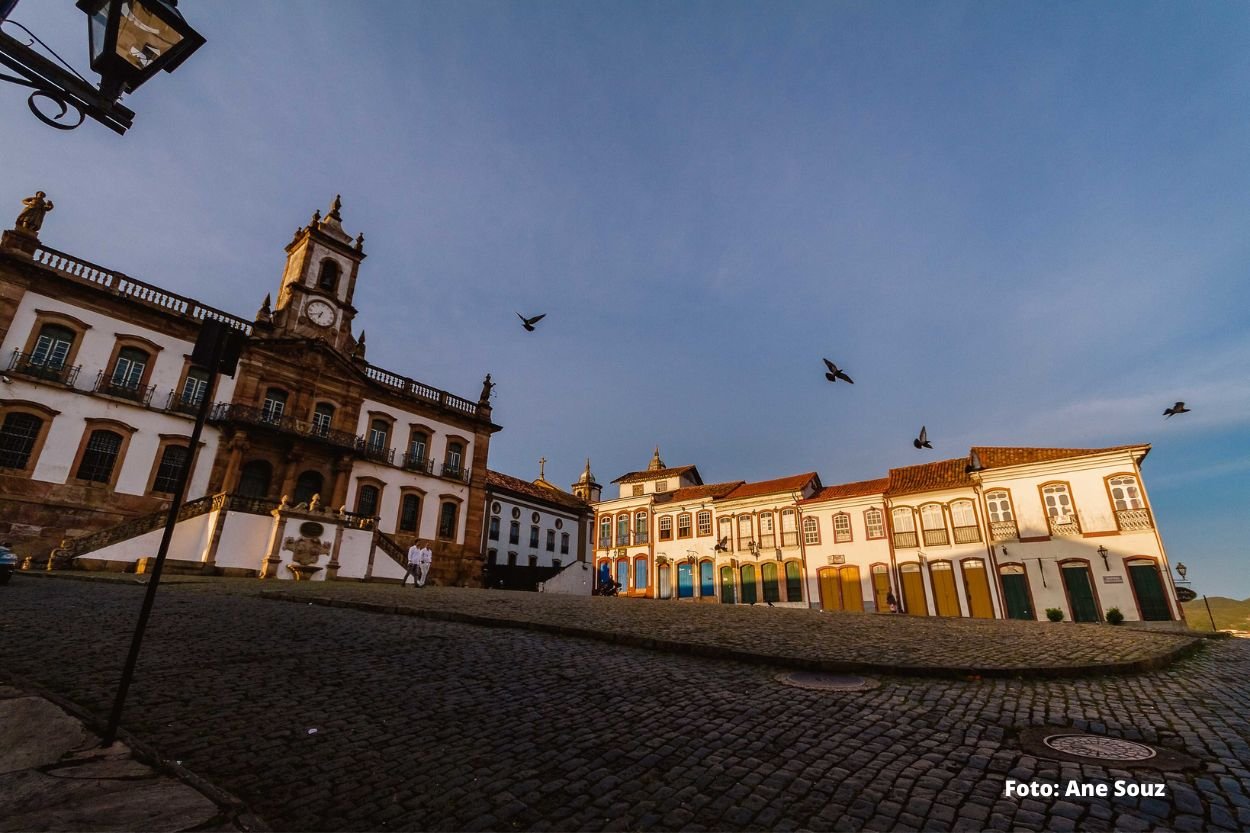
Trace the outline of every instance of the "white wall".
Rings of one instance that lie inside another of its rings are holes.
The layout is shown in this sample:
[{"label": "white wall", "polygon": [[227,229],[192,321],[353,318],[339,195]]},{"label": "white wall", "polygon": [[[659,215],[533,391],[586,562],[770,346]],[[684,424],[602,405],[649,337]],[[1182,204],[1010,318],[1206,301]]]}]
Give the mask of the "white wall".
[{"label": "white wall", "polygon": [[[558,512],[551,507],[535,502],[527,502],[516,497],[494,494],[488,504],[486,518],[487,541],[484,552],[488,553],[491,548],[497,550],[497,564],[507,565],[507,553],[514,550],[517,554],[517,566],[528,566],[530,556],[536,556],[538,567],[551,567],[557,558],[565,566],[578,559],[578,536],[577,517],[571,513]],[[509,544],[509,532],[513,508],[519,510],[520,535],[517,545]],[[532,517],[536,511],[539,516],[539,540],[537,548],[530,548],[530,528],[533,524]],[[498,540],[489,540],[490,519],[498,516],[500,530]],[[560,551],[561,533],[569,533],[569,553],[563,555]],[[546,539],[548,530],[555,532],[555,551],[546,550]],[[494,503],[500,504],[500,512],[496,515],[493,510]],[[556,529],[555,523],[558,519],[562,524],[562,529]]]},{"label": "white wall", "polygon": [[[207,514],[177,522],[166,558],[179,560],[202,561],[204,556],[215,513]],[[115,543],[83,555],[83,559],[133,563],[143,558],[156,557],[163,532],[163,526],[139,536]]]},{"label": "white wall", "polygon": [[216,566],[226,568],[239,568],[259,571],[263,568],[275,521],[273,517],[240,512],[229,512],[218,544],[215,561]]},{"label": "white wall", "polygon": [[577,562],[566,567],[557,575],[539,585],[539,591],[546,593],[589,596],[591,594],[593,569],[590,563]]}]

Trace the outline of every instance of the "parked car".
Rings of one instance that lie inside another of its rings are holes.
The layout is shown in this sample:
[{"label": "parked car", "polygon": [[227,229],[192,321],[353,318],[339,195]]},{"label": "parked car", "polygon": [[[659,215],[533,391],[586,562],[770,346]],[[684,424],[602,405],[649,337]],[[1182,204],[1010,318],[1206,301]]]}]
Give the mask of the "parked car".
[{"label": "parked car", "polygon": [[13,571],[17,569],[17,555],[11,551],[7,543],[0,545],[0,585],[4,585],[8,583]]}]

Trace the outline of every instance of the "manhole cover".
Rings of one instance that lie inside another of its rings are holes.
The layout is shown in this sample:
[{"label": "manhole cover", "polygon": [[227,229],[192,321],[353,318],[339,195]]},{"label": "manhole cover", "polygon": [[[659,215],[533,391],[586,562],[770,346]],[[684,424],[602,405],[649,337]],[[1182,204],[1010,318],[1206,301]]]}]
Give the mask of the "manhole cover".
[{"label": "manhole cover", "polygon": [[854,675],[799,671],[779,674],[776,679],[783,684],[806,689],[830,691],[856,691],[874,688],[880,685],[877,681]]},{"label": "manhole cover", "polygon": [[1048,747],[1059,752],[1084,758],[1118,761],[1144,761],[1156,757],[1156,750],[1143,744],[1116,738],[1078,734],[1067,735],[1051,735],[1044,738],[1043,743]]}]

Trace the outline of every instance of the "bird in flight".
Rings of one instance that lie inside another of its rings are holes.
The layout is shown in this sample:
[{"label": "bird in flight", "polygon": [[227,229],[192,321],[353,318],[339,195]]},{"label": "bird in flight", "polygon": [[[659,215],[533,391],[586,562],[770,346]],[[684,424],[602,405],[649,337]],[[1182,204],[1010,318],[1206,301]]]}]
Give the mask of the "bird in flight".
[{"label": "bird in flight", "polygon": [[1163,412],[1164,416],[1169,418],[1174,415],[1184,413],[1190,412],[1191,409],[1186,408],[1184,402],[1178,401],[1174,405]]},{"label": "bird in flight", "polygon": [[842,370],[826,358],[822,360],[828,369],[825,375],[826,379],[831,382],[836,382],[839,378],[850,384],[854,384],[853,380]]},{"label": "bird in flight", "polygon": [[913,444],[916,449],[926,448],[933,449],[927,437],[927,430],[925,426],[922,426],[919,437],[913,440]]},{"label": "bird in flight", "polygon": [[529,318],[524,317],[521,313],[517,312],[518,317],[522,320],[524,329],[528,332],[533,332],[535,329],[535,324],[544,318],[546,314],[542,314]]},{"label": "bird in flight", "polygon": [[719,540],[714,547],[714,550],[718,552],[723,552],[727,551],[728,547],[727,546],[728,536],[726,536],[719,539]]}]

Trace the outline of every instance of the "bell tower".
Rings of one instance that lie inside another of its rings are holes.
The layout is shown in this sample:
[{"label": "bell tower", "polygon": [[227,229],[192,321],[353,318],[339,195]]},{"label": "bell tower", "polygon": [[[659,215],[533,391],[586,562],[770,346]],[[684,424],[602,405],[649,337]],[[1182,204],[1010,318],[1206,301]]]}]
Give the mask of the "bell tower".
[{"label": "bell tower", "polygon": [[596,503],[600,501],[602,488],[595,480],[591,471],[589,458],[587,457],[585,469],[578,480],[571,488],[573,495],[588,503]]},{"label": "bell tower", "polygon": [[341,199],[337,194],[325,218],[317,210],[308,225],[297,230],[292,241],[286,247],[287,261],[277,302],[270,314],[275,334],[324,339],[342,353],[357,353],[357,342],[351,334],[351,324],[356,312],[352,302],[360,264],[366,256],[363,251],[364,234],[358,235],[354,241],[341,225]]}]

